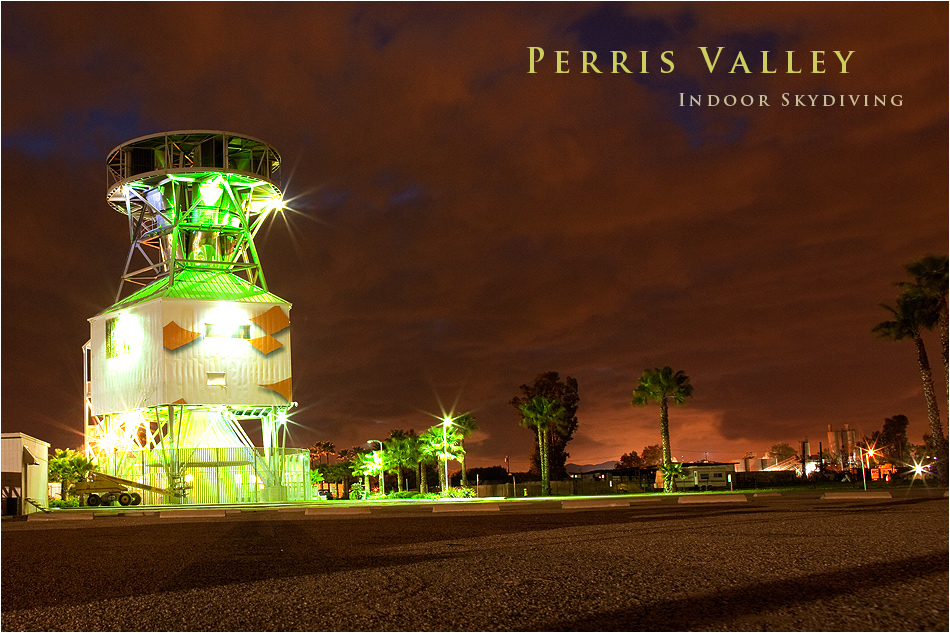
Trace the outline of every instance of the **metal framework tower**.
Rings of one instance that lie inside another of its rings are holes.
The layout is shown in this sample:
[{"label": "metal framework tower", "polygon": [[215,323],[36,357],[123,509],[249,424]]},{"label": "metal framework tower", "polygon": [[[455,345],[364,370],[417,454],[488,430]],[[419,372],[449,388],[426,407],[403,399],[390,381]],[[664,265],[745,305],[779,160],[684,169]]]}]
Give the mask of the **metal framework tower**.
[{"label": "metal framework tower", "polygon": [[[173,493],[172,503],[202,503],[307,499],[309,495],[309,454],[305,449],[286,449],[287,413],[292,406],[289,319],[291,304],[268,291],[253,239],[267,216],[283,208],[278,179],[280,156],[272,146],[251,137],[218,131],[179,131],[140,137],[112,149],[107,160],[107,200],[114,209],[127,216],[131,245],[114,304],[91,319],[91,338],[84,347],[86,387],[85,445],[101,472]],[[255,447],[241,423],[259,419],[263,446]],[[147,503],[165,503],[169,498],[146,491]],[[138,288],[123,297],[126,288]]]}]

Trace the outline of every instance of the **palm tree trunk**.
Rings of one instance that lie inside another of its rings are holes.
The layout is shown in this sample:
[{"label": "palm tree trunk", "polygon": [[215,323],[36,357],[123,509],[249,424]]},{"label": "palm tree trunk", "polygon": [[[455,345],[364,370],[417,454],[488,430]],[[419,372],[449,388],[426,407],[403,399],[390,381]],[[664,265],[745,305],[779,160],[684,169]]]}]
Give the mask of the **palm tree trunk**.
[{"label": "palm tree trunk", "polygon": [[923,340],[919,335],[915,335],[913,339],[916,349],[925,398],[927,403],[928,417],[932,439],[937,452],[936,475],[940,481],[946,481],[948,477],[948,467],[947,442],[944,434],[933,382],[931,369]]},{"label": "palm tree trunk", "polygon": [[460,445],[463,452],[461,462],[461,487],[468,487],[467,474],[466,463],[466,459],[464,451],[464,439],[460,440]]},{"label": "palm tree trunk", "polygon": [[539,452],[539,462],[541,474],[541,492],[542,496],[548,495],[550,491],[548,477],[547,450],[546,433],[539,425],[538,430]]},{"label": "palm tree trunk", "polygon": [[[672,465],[669,431],[668,412],[668,402],[667,398],[663,398],[660,403],[661,416],[660,420],[663,464],[667,469]],[[672,477],[664,476],[664,493],[670,493],[674,491],[674,486]]]},{"label": "palm tree trunk", "polygon": [[547,493],[548,495],[552,494],[551,489],[551,468],[550,464],[551,458],[551,450],[553,434],[555,432],[550,427],[545,434],[545,460],[547,488]]},{"label": "palm tree trunk", "polygon": [[950,353],[948,349],[948,329],[950,329],[948,325],[948,300],[945,295],[941,300],[938,320],[942,345],[943,358],[945,367],[945,376],[947,383],[946,385],[948,398],[950,398],[950,361],[948,361],[948,353]]}]

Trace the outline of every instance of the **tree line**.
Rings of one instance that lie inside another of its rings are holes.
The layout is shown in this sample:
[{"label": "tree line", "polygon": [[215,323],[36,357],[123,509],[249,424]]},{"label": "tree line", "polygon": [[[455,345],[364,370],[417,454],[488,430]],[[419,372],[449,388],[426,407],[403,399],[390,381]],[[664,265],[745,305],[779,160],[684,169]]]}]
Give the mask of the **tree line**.
[{"label": "tree line", "polygon": [[[391,492],[405,493],[415,486],[422,495],[429,494],[429,484],[434,483],[432,475],[435,470],[440,492],[449,492],[448,461],[461,462],[461,487],[468,487],[464,441],[479,428],[471,412],[453,416],[445,416],[442,422],[417,435],[415,430],[393,429],[385,440],[371,440],[367,443],[378,445],[378,450],[359,446],[335,452],[335,445],[329,442],[317,442],[310,447],[312,483],[317,484],[323,481],[342,484],[351,497],[364,498],[372,492],[370,477],[376,477],[380,495],[386,495],[386,475],[394,475],[397,489]],[[337,462],[330,465],[329,456],[336,456]]]},{"label": "tree line", "polygon": [[913,344],[927,409],[929,431],[929,438],[925,437],[925,443],[932,444],[934,457],[933,474],[940,480],[946,482],[950,473],[948,466],[948,442],[943,430],[931,367],[922,334],[926,330],[938,330],[941,342],[947,393],[950,397],[950,363],[948,357],[948,256],[928,255],[906,265],[905,270],[914,280],[896,282],[901,290],[893,305],[885,303],[880,304],[888,313],[889,318],[873,327],[872,331],[882,338],[895,341],[910,340]]}]

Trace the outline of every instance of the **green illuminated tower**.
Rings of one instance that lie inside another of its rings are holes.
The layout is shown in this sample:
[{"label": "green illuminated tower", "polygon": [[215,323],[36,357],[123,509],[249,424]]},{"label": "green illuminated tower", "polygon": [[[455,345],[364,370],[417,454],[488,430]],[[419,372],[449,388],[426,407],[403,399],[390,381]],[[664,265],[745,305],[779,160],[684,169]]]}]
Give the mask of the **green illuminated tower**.
[{"label": "green illuminated tower", "polygon": [[[253,241],[264,220],[284,207],[277,178],[281,156],[262,140],[226,132],[193,130],[157,134],[135,139],[113,149],[108,158],[108,203],[127,218],[131,244],[115,303],[91,319],[91,338],[84,348],[86,372],[86,447],[101,472],[176,493],[172,496],[146,492],[146,503],[217,503],[271,501],[309,498],[309,455],[305,449],[286,449],[287,413],[292,406],[290,347],[290,303],[269,292]],[[263,446],[255,446],[242,424],[255,424],[259,420]]]}]

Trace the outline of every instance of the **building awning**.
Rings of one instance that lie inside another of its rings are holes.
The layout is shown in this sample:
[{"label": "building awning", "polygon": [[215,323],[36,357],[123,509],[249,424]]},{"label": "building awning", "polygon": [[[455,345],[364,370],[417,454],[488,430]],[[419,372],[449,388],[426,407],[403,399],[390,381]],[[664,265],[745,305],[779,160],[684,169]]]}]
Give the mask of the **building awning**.
[{"label": "building awning", "polygon": [[40,461],[36,457],[25,445],[23,448],[23,461],[24,465],[40,465]]}]

